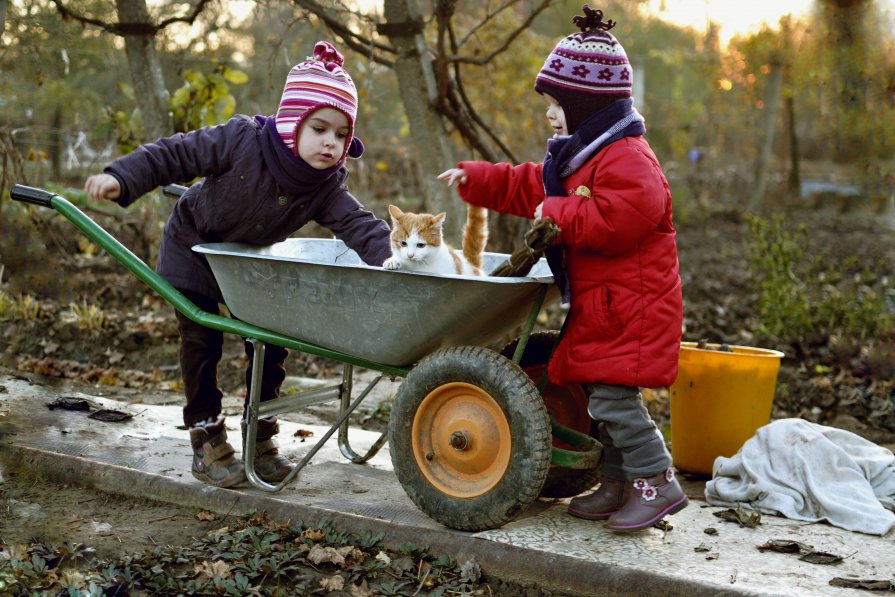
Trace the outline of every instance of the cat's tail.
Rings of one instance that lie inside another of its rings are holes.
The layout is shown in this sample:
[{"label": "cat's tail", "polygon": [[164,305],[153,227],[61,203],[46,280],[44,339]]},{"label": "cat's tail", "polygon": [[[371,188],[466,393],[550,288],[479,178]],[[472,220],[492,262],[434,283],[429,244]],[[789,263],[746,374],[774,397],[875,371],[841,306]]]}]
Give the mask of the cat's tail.
[{"label": "cat's tail", "polygon": [[467,261],[474,269],[478,275],[482,275],[483,255],[488,239],[488,212],[485,208],[468,204],[466,224],[463,229],[462,238],[462,252]]}]

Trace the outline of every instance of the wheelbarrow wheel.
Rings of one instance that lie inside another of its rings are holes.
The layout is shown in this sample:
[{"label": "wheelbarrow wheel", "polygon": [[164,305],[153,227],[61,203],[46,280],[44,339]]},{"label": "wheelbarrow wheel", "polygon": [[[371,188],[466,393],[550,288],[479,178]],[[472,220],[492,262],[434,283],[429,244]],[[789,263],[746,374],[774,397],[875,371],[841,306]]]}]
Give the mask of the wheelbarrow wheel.
[{"label": "wheelbarrow wheel", "polygon": [[424,358],[408,375],[397,391],[389,421],[389,440],[392,462],[399,481],[409,497],[428,516],[447,527],[467,531],[479,531],[499,527],[515,518],[536,499],[546,478],[551,456],[550,420],[536,387],[519,367],[490,349],[470,345],[440,350]]},{"label": "wheelbarrow wheel", "polygon": [[[591,437],[597,438],[597,425],[590,417],[587,410],[588,398],[580,385],[559,386],[548,381],[543,391],[543,400],[550,415],[559,424]],[[575,469],[551,465],[540,496],[547,498],[563,498],[576,496],[593,487],[600,479],[601,468]],[[559,336],[558,331],[544,331],[531,334],[519,364],[536,386],[540,383]],[[508,358],[512,359],[519,341],[517,338],[502,349],[501,354]],[[554,447],[571,450],[572,446],[554,436],[552,442]]]}]

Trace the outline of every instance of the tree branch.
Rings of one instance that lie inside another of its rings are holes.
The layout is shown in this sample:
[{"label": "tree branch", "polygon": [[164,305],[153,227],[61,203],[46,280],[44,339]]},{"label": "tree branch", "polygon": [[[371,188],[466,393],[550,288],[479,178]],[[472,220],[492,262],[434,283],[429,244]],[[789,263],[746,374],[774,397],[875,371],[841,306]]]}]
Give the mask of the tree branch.
[{"label": "tree branch", "polygon": [[369,56],[372,61],[390,67],[395,66],[392,61],[377,55],[374,51],[390,54],[396,54],[395,48],[375,41],[372,36],[366,37],[353,31],[337,18],[325,7],[314,0],[293,0],[294,4],[316,16],[334,33],[340,37],[345,44],[359,54]]},{"label": "tree branch", "polygon": [[136,35],[153,36],[173,23],[181,23],[192,24],[203,11],[210,0],[199,0],[190,15],[181,17],[172,17],[164,20],[157,24],[145,23],[127,23],[119,22],[111,23],[83,15],[70,10],[59,0],[51,0],[64,20],[74,20],[84,24],[93,25],[113,34],[121,36]]},{"label": "tree branch", "polygon": [[530,26],[534,19],[550,5],[553,0],[542,0],[540,4],[531,12],[526,20],[516,29],[509,35],[499,47],[483,57],[479,58],[475,58],[457,55],[445,57],[446,62],[461,63],[480,65],[486,64],[498,55],[504,52],[520,34]]},{"label": "tree branch", "polygon": [[[485,133],[504,153],[512,163],[517,164],[519,161],[510,149],[483,120],[473,105],[470,99],[466,93],[462,82],[460,65],[456,63],[453,64],[455,73],[452,85],[455,88],[466,111],[472,119]],[[457,48],[456,36],[452,26],[448,22],[447,29],[451,41],[452,51],[456,52]]]},{"label": "tree branch", "polygon": [[486,15],[486,17],[475,25],[463,38],[458,44],[459,48],[463,46],[468,42],[470,38],[474,36],[477,31],[482,28],[494,18],[495,18],[502,12],[518,2],[520,0],[508,0],[505,4],[501,6],[494,12]]}]

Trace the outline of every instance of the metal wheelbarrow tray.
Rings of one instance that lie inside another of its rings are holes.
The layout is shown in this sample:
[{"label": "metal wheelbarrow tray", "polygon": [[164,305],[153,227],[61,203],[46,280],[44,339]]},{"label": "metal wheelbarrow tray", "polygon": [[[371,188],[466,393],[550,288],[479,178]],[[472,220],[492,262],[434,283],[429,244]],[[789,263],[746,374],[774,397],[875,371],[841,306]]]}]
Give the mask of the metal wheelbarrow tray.
[{"label": "metal wheelbarrow tray", "polygon": [[[411,365],[439,348],[461,345],[488,345],[525,322],[540,292],[554,281],[543,259],[527,277],[507,278],[428,274],[386,270],[365,265],[356,253],[339,240],[292,238],[264,248],[240,243],[197,244],[193,249],[206,257],[221,288],[229,311],[241,320],[336,351],[388,365]],[[490,271],[508,256],[490,252],[485,255],[485,271]]]},{"label": "metal wheelbarrow tray", "polygon": [[[545,371],[559,334],[553,331],[531,333],[543,303],[556,297],[545,262],[537,263],[530,276],[513,278],[475,277],[388,271],[366,265],[340,241],[320,239],[290,239],[265,248],[230,242],[194,246],[207,257],[233,318],[203,312],[79,209],[57,194],[15,184],[10,195],[18,201],[55,209],[185,316],[210,328],[242,336],[254,345],[253,377],[247,400],[243,454],[248,479],[254,487],[275,493],[289,483],[336,432],[341,453],[353,463],[366,463],[388,440],[394,470],[405,492],[422,511],[445,526],[468,531],[496,528],[514,519],[538,497],[558,498],[575,496],[598,482],[601,446],[587,413],[587,399],[579,386],[559,387],[547,382]],[[253,470],[258,418],[337,400],[341,403],[338,419],[280,484],[266,483]],[[341,383],[260,402],[262,364],[267,343],[338,360],[344,365]],[[357,454],[348,443],[349,417],[384,375],[404,378],[394,398],[387,430],[364,454]],[[381,372],[355,399],[352,386],[354,365]],[[521,335],[499,350],[487,346],[521,326]],[[488,253],[486,272],[504,260],[508,255]]]}]

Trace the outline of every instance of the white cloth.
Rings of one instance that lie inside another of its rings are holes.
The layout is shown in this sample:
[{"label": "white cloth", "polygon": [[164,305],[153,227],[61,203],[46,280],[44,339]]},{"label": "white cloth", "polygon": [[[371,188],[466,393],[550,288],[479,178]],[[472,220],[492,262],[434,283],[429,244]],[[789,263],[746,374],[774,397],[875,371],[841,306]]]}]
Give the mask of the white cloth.
[{"label": "white cloth", "polygon": [[895,456],[891,451],[850,432],[797,419],[781,419],[760,428],[732,458],[717,457],[713,467],[713,478],[706,484],[705,495],[709,505],[731,507],[748,502],[754,509],[769,514],[779,514],[790,519],[816,522],[824,520],[837,527],[869,534],[884,535],[895,526]]}]

